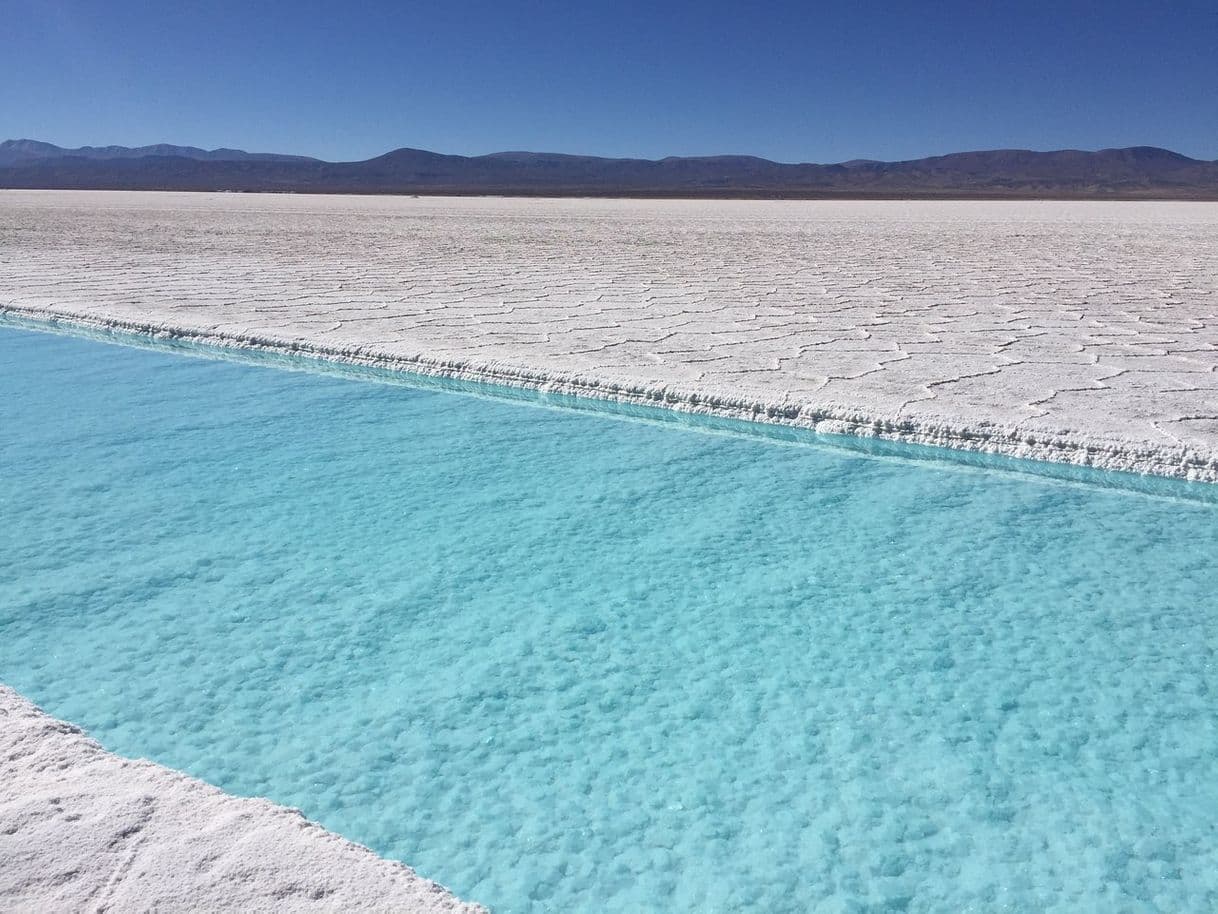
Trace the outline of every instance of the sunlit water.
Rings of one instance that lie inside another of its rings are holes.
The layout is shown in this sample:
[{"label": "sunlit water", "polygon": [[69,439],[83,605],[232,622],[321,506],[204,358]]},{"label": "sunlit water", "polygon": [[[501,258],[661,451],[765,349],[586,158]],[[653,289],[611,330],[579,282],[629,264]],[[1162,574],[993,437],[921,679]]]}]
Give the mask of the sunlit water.
[{"label": "sunlit water", "polygon": [[445,393],[143,351],[65,337],[0,328],[0,678],[113,749],[182,769],[236,793],[267,795],[497,911],[1209,911],[1218,909],[1218,505],[984,470],[879,458]]}]

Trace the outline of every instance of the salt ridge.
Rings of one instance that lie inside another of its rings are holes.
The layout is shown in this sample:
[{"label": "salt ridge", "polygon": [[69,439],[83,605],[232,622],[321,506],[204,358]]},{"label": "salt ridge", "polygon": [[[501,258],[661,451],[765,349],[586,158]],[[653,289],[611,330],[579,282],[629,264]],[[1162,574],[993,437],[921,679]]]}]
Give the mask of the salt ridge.
[{"label": "salt ridge", "polygon": [[687,413],[809,429],[822,434],[847,435],[1057,463],[1205,482],[1218,482],[1218,452],[1159,445],[1128,439],[1090,436],[1073,431],[1052,432],[996,423],[958,425],[934,414],[894,420],[871,416],[860,410],[829,403],[805,404],[733,397],[728,393],[680,390],[672,387],[639,385],[494,363],[483,365],[430,358],[425,355],[399,356],[370,352],[362,347],[342,348],[264,336],[217,333],[199,328],[109,318],[58,309],[11,306],[0,309],[0,316],[9,315],[50,323],[221,347],[321,359],[333,363],[520,388],[644,406],[660,407]]}]

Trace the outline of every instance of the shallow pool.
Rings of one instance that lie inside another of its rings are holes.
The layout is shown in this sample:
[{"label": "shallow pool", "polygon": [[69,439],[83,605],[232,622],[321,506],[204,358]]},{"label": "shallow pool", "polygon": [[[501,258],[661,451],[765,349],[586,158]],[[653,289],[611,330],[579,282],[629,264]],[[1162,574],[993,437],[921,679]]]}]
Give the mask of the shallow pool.
[{"label": "shallow pool", "polygon": [[267,795],[497,911],[1197,911],[1218,909],[1218,504],[982,469],[862,455],[508,402],[126,348],[66,336],[0,329],[0,678],[119,753],[150,757],[238,793]]}]

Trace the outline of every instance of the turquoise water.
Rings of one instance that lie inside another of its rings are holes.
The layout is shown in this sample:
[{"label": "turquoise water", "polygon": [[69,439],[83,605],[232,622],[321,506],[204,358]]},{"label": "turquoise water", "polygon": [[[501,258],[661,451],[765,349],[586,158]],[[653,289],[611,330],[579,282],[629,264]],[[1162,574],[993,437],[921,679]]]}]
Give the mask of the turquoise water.
[{"label": "turquoise water", "polygon": [[1210,911],[1218,909],[1218,505],[982,469],[898,460],[423,390],[119,347],[81,339],[0,327],[0,678],[114,749],[180,768],[234,792],[270,796],[500,912],[571,911]]}]

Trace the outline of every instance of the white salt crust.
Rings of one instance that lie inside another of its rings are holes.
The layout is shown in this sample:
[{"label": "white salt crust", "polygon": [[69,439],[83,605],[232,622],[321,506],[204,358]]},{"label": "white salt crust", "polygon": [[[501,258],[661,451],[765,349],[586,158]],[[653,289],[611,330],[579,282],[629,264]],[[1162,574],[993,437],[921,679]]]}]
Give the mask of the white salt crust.
[{"label": "white salt crust", "polygon": [[1218,204],[1021,202],[830,202],[439,199],[51,191],[0,193],[0,312],[228,346],[308,355],[325,359],[906,442],[1194,480],[1218,482]]},{"label": "white salt crust", "polygon": [[639,386],[499,364],[477,364],[431,359],[425,356],[395,357],[272,337],[219,334],[200,328],[101,318],[81,312],[19,306],[0,309],[0,313],[78,327],[140,334],[159,339],[318,358],[330,362],[478,382],[634,404],[663,407],[683,412],[811,429],[819,433],[858,436],[1052,462],[1206,482],[1218,481],[1218,450],[1154,444],[1130,438],[1087,435],[1080,432],[1052,432],[984,421],[962,426],[931,415],[894,420],[873,417],[862,411],[828,404],[799,406],[789,403],[659,387]]},{"label": "white salt crust", "polygon": [[428,913],[485,911],[480,906],[461,902],[442,887],[305,819],[299,812],[261,799],[237,798],[183,774],[143,760],[129,760],[107,752],[76,728],[49,716],[9,688],[0,685],[0,909],[7,911],[383,911]]}]

